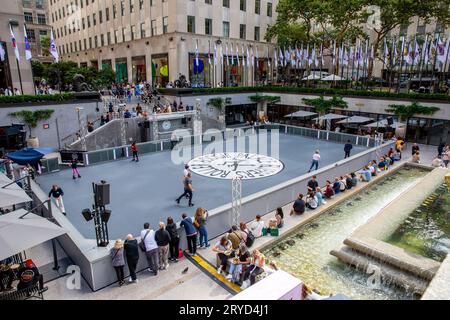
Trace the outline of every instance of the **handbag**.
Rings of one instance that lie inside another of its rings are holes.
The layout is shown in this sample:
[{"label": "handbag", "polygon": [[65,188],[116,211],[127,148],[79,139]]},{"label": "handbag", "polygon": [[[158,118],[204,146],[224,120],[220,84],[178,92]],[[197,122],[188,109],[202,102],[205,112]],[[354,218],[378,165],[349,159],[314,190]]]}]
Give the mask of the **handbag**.
[{"label": "handbag", "polygon": [[141,238],[141,240],[139,244],[140,249],[144,252],[146,252],[145,239],[149,233],[150,231],[149,229],[142,240]]}]

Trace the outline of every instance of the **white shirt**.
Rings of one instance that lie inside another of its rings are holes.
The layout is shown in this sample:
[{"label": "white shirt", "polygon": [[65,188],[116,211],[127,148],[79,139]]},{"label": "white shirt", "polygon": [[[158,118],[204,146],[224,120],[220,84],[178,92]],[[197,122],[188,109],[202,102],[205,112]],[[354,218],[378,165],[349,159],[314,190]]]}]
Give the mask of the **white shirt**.
[{"label": "white shirt", "polygon": [[12,96],[13,94],[11,90],[7,88],[5,90],[5,96]]},{"label": "white shirt", "polygon": [[261,221],[255,221],[251,224],[250,229],[254,236],[257,237],[261,237],[262,235],[262,230],[264,227],[264,223],[261,219]]},{"label": "white shirt", "polygon": [[314,160],[319,161],[321,157],[320,158],[320,154],[315,153],[312,158]]},{"label": "white shirt", "polygon": [[[144,243],[145,243],[146,250],[147,252],[151,250],[159,248],[155,240],[155,232],[152,230],[145,229],[141,231],[141,240],[145,238]],[[149,231],[148,235],[145,237],[145,236],[148,231]]]},{"label": "white shirt", "polygon": [[189,170],[185,168],[183,172],[184,173],[184,177],[186,177],[188,175],[189,171]]}]

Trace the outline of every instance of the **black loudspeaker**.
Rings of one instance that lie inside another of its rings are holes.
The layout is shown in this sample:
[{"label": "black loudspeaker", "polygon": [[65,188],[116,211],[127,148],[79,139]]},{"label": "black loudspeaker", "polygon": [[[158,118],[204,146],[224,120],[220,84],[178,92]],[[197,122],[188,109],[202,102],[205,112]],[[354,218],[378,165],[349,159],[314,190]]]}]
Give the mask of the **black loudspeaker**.
[{"label": "black loudspeaker", "polygon": [[144,124],[144,128],[149,129],[150,127],[150,121],[145,121]]},{"label": "black loudspeaker", "polygon": [[83,209],[82,212],[82,214],[86,221],[88,221],[92,220],[92,215],[90,209]]},{"label": "black loudspeaker", "polygon": [[95,184],[95,198],[97,206],[104,206],[109,204],[110,202],[110,184],[105,182],[106,183],[99,183]]},{"label": "black loudspeaker", "polygon": [[394,124],[393,118],[392,117],[388,117],[387,120],[387,124],[390,126]]},{"label": "black loudspeaker", "polygon": [[111,214],[111,210],[110,210],[107,209],[103,211],[101,215],[101,220],[106,223],[109,221]]},{"label": "black loudspeaker", "polygon": [[186,124],[187,123],[186,118],[182,118],[181,121],[182,124]]}]

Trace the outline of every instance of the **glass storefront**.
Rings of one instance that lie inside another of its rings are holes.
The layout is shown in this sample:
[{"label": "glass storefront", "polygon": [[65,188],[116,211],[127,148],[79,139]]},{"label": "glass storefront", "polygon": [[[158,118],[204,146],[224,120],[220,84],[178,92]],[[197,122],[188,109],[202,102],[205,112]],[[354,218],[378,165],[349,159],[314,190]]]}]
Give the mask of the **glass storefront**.
[{"label": "glass storefront", "polygon": [[[197,66],[196,58],[194,53],[189,53],[189,77],[192,87],[211,87],[212,82],[213,78],[213,68],[209,64],[208,58],[208,54],[199,54],[199,61]],[[213,54],[210,55],[211,62],[213,62]],[[216,68],[220,68],[219,64]]]},{"label": "glass storefront", "polygon": [[124,83],[128,82],[128,77],[127,62],[127,58],[117,58],[115,59],[116,71],[116,81],[119,83]]},{"label": "glass storefront", "polygon": [[258,85],[262,85],[266,84],[272,80],[271,68],[269,66],[269,59],[267,58],[260,58],[259,57],[257,65],[256,63],[254,69],[254,74],[255,84]]},{"label": "glass storefront", "polygon": [[160,54],[158,55],[152,55],[152,82],[153,86],[160,87],[165,87],[166,85],[169,81],[169,71],[168,58],[168,54]]},{"label": "glass storefront", "polygon": [[242,105],[234,105],[226,106],[226,125],[232,125],[243,124],[257,121],[257,104],[244,104]]},{"label": "glass storefront", "polygon": [[91,63],[91,67],[98,70],[99,65],[98,64],[98,60],[91,60],[90,63]]},{"label": "glass storefront", "polygon": [[140,56],[136,57],[132,57],[132,71],[133,83],[138,83],[142,81],[146,81],[146,63],[145,56]]},{"label": "glass storefront", "polygon": [[224,87],[233,87],[242,86],[246,85],[245,72],[246,68],[242,64],[243,58],[239,56],[239,66],[235,56],[232,60],[230,55],[228,60],[228,64],[224,60]]}]

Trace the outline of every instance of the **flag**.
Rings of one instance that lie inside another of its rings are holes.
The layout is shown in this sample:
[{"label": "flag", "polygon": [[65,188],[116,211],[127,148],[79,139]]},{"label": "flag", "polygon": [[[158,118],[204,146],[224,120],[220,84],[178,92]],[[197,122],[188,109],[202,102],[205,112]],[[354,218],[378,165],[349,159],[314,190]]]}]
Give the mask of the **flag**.
[{"label": "flag", "polygon": [[235,50],[236,57],[237,63],[238,68],[240,65],[239,56],[239,52],[238,45],[236,45]]},{"label": "flag", "polygon": [[303,51],[303,60],[307,65],[309,62],[309,44],[307,44],[307,46]]},{"label": "flag", "polygon": [[242,65],[244,67],[249,65],[247,63],[246,65],[246,60],[244,48],[243,43],[241,46]]},{"label": "flag", "polygon": [[394,37],[392,44],[393,48],[392,61],[392,65],[395,66],[397,61],[396,62],[398,54],[397,47],[397,42]]},{"label": "flag", "polygon": [[218,63],[218,57],[217,46],[215,42],[214,45],[214,65],[217,65]]},{"label": "flag", "polygon": [[280,65],[283,66],[284,64],[283,62],[284,58],[283,53],[281,47],[279,49],[279,53]]},{"label": "flag", "polygon": [[270,55],[269,47],[267,47],[267,56],[268,66],[269,70],[271,68],[271,64]]},{"label": "flag", "polygon": [[[346,49],[344,45],[343,52],[343,64],[344,66],[348,66],[349,64],[349,57],[347,47]],[[348,44],[347,45],[348,47]]]},{"label": "flag", "polygon": [[[257,46],[255,50],[256,52],[256,67],[259,68],[259,57],[258,48]],[[269,66],[270,68],[270,64],[269,62]]]},{"label": "flag", "polygon": [[311,58],[312,62],[316,68],[318,65],[318,61],[317,57],[315,44],[314,43],[313,49],[311,55],[312,57]]},{"label": "flag", "polygon": [[320,60],[321,68],[324,64],[324,60],[323,49],[323,44],[321,44],[320,53]]},{"label": "flag", "polygon": [[278,68],[278,59],[277,54],[277,50],[274,46],[274,64],[275,68]]},{"label": "flag", "polygon": [[416,39],[415,42],[415,47],[414,52],[413,65],[418,65],[420,60],[420,47]]},{"label": "flag", "polygon": [[12,28],[10,24],[10,29],[12,45],[17,60],[20,61],[20,54],[17,45],[15,36],[12,30]]},{"label": "flag", "polygon": [[198,45],[198,41],[197,39],[196,43],[195,58],[195,62],[198,69],[199,66],[199,56]]},{"label": "flag", "polygon": [[349,49],[349,60],[351,59],[353,62],[355,59],[354,52],[355,52],[353,44]]},{"label": "flag", "polygon": [[5,61],[6,55],[6,53],[3,47],[3,45],[4,44],[0,43],[0,61]]},{"label": "flag", "polygon": [[288,50],[286,49],[285,48],[284,57],[284,66],[286,66],[289,61],[290,63],[290,55]]},{"label": "flag", "polygon": [[26,60],[30,60],[32,57],[32,55],[30,45],[28,39],[26,29],[24,25],[24,38],[25,54]]},{"label": "flag", "polygon": [[246,49],[246,64],[248,68],[250,65],[250,60],[251,60],[248,46],[247,44]]},{"label": "flag", "polygon": [[405,44],[405,37],[403,36],[401,40],[401,44],[400,59],[400,64],[402,64],[404,60],[404,56]]},{"label": "flag", "polygon": [[220,63],[222,67],[224,64],[224,58],[223,51],[223,47],[222,44],[219,48]]},{"label": "flag", "polygon": [[233,53],[233,45],[231,42],[231,49],[230,47],[231,51],[231,64],[234,65],[234,61],[235,57]]},{"label": "flag", "polygon": [[442,40],[439,34],[438,37],[436,49],[437,60],[443,64],[445,63],[446,57],[446,48],[445,44]]},{"label": "flag", "polygon": [[333,47],[332,58],[333,72],[334,74],[336,62],[336,41],[333,41]]},{"label": "flag", "polygon": [[388,64],[389,48],[388,47],[386,38],[384,38],[384,58],[383,62],[385,66],[386,65]]},{"label": "flag", "polygon": [[212,63],[211,58],[210,43],[210,41],[208,41],[208,63],[210,67]]},{"label": "flag", "polygon": [[229,62],[229,57],[228,52],[229,54],[228,47],[228,43],[226,43],[226,61],[227,65],[231,64]]},{"label": "flag", "polygon": [[414,53],[412,47],[412,43],[410,42],[408,46],[408,48],[405,55],[405,60],[408,65],[412,65],[413,63],[413,57]]},{"label": "flag", "polygon": [[423,43],[422,57],[423,65],[427,65],[429,61],[429,51],[430,47],[429,46],[428,35],[426,35],[424,45]]}]

